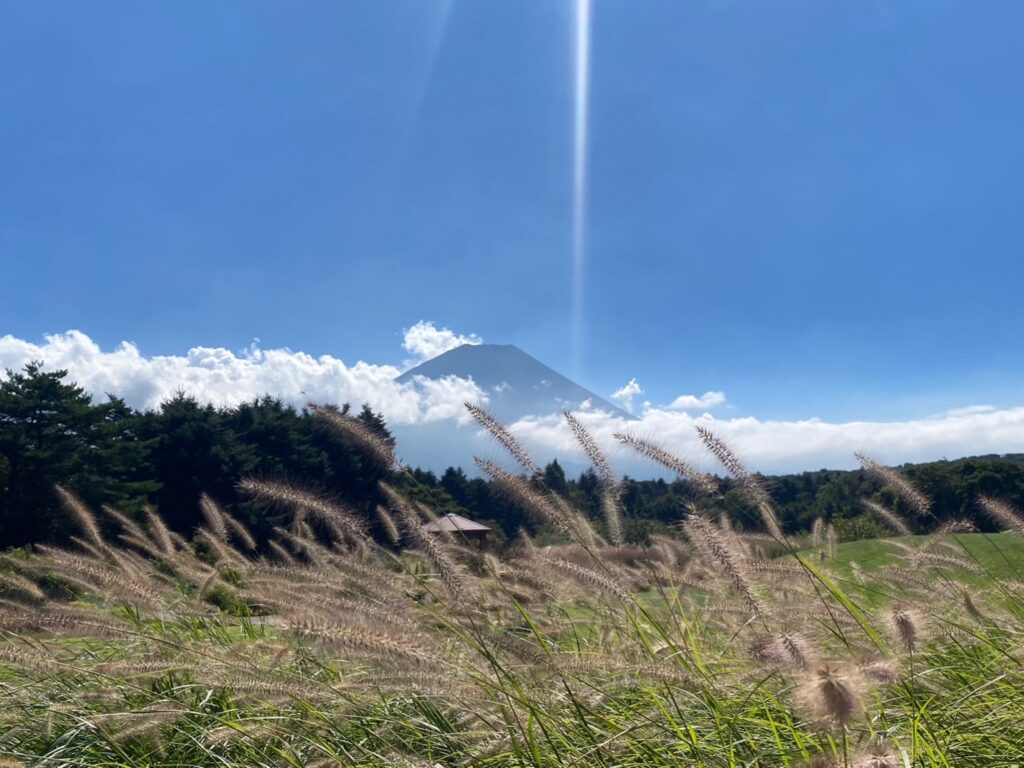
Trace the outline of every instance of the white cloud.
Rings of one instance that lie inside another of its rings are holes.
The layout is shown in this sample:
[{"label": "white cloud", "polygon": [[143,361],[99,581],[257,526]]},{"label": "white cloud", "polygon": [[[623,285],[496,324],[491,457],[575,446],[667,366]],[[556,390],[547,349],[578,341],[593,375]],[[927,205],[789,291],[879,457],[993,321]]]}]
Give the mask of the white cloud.
[{"label": "white cloud", "polygon": [[725,394],[720,391],[708,391],[699,397],[692,395],[682,395],[676,398],[667,408],[674,410],[685,410],[708,409],[723,405],[727,402]]},{"label": "white cloud", "polygon": [[[416,379],[413,383],[399,384],[393,380],[402,371],[396,366],[358,362],[350,364],[330,355],[316,356],[284,349],[262,350],[254,346],[238,353],[223,348],[195,347],[183,355],[145,357],[135,344],[126,342],[106,351],[79,330],[48,336],[38,344],[7,336],[0,337],[0,369],[19,369],[32,360],[44,360],[48,369],[68,369],[71,378],[97,398],[112,392],[139,408],[153,407],[182,390],[205,402],[228,406],[269,393],[297,406],[309,401],[371,405],[396,426],[465,420],[464,400],[486,403],[489,397],[471,380],[452,377],[439,380]],[[722,392],[707,392],[703,396],[682,396],[665,408],[644,403],[641,419],[630,422],[583,405],[578,414],[620,471],[636,476],[651,476],[655,469],[618,445],[612,434],[626,429],[658,442],[690,462],[710,470],[721,471],[703,449],[693,429],[703,423],[727,440],[752,469],[770,473],[856,466],[852,451],[860,450],[888,464],[979,454],[1021,451],[1024,444],[1024,407],[998,409],[988,405],[971,405],[920,419],[892,422],[829,422],[815,418],[793,421],[762,420],[752,417],[726,419],[688,413],[686,408],[709,408],[726,402]],[[541,460],[578,456],[578,448],[560,413],[549,417],[525,419],[512,426]],[[614,396],[629,406],[642,391],[634,378]],[[465,463],[459,453],[445,454],[444,463]]]},{"label": "white cloud", "polygon": [[620,402],[628,412],[632,413],[633,409],[633,399],[644,392],[634,377],[627,384],[612,394],[611,398]]},{"label": "white cloud", "polygon": [[[761,420],[753,417],[717,419],[707,414],[697,417],[679,411],[655,408],[647,410],[639,421],[628,422],[597,411],[578,414],[620,471],[636,476],[650,476],[654,469],[617,443],[613,436],[617,431],[629,431],[658,443],[695,465],[721,474],[722,470],[702,447],[693,427],[701,423],[729,442],[751,469],[768,473],[790,472],[828,468],[851,468],[857,465],[852,453],[858,449],[889,465],[981,454],[1019,452],[1024,444],[1024,407],[1001,409],[971,407],[932,417],[898,422],[874,422],[866,421],[828,422],[815,418],[797,421]],[[541,460],[554,455],[566,457],[580,452],[563,419],[555,416],[523,420],[513,426]]]},{"label": "white cloud", "polygon": [[407,351],[415,356],[418,363],[438,356],[461,345],[468,344],[478,345],[484,342],[476,333],[468,336],[459,335],[447,328],[437,329],[432,322],[421,320],[410,328],[404,330],[403,347]]},{"label": "white cloud", "polygon": [[108,393],[123,397],[132,407],[151,408],[182,390],[202,401],[222,405],[237,404],[269,393],[297,406],[312,401],[338,404],[348,402],[357,408],[364,403],[381,412],[391,424],[425,423],[462,416],[464,400],[486,403],[487,397],[473,381],[454,377],[400,384],[393,380],[402,372],[396,366],[376,365],[360,361],[350,365],[330,355],[315,356],[286,349],[261,350],[253,346],[239,354],[223,348],[194,347],[184,356],[143,356],[135,345],[125,341],[111,351],[104,351],[84,333],[71,331],[45,337],[45,343],[35,344],[7,335],[0,338],[0,369],[20,369],[31,360],[44,360],[47,369],[68,369],[70,378],[98,398]]}]

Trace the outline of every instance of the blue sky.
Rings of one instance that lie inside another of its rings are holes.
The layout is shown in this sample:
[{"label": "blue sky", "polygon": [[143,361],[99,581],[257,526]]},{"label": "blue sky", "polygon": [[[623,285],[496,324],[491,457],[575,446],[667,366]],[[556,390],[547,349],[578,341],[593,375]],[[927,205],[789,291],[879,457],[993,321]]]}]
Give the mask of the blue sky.
[{"label": "blue sky", "polygon": [[[130,339],[144,355],[184,355],[191,347],[282,347],[345,359],[401,364],[403,331],[422,318],[492,342],[515,344],[571,375],[574,3],[494,1],[46,3],[0,3],[0,256],[5,274],[0,334],[40,343],[44,334],[79,329],[105,350]],[[1019,406],[1024,361],[1019,313],[1024,273],[1024,104],[1019,96],[1024,6],[1013,2],[644,2],[593,0],[581,384],[608,395],[635,376],[651,400],[665,404],[680,394],[723,389],[736,412],[777,419],[911,419],[966,405]]]}]

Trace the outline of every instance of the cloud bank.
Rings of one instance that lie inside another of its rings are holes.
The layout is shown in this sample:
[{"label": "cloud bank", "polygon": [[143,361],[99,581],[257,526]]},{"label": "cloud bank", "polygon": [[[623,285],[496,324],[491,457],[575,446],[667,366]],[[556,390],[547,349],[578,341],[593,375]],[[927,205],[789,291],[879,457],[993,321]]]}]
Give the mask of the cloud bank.
[{"label": "cloud bank", "polygon": [[[153,408],[179,391],[218,405],[234,405],[269,393],[299,407],[306,402],[368,404],[406,434],[431,432],[412,428],[449,423],[454,433],[473,436],[475,429],[455,429],[454,421],[466,422],[464,400],[485,404],[501,392],[484,393],[472,380],[453,377],[398,385],[394,380],[403,370],[398,366],[356,362],[350,364],[330,355],[315,356],[286,349],[264,350],[254,347],[238,352],[222,348],[196,347],[179,356],[145,356],[136,345],[126,342],[106,351],[81,331],[46,336],[42,343],[32,343],[9,335],[0,337],[0,369],[20,369],[31,360],[44,360],[48,369],[68,369],[70,376],[96,398],[115,393],[136,408]],[[860,450],[887,464],[978,454],[1024,452],[1024,407],[999,409],[986,405],[971,405],[927,418],[895,422],[830,422],[815,418],[795,421],[764,420],[749,416],[722,419],[707,412],[727,402],[724,393],[712,390],[701,395],[683,395],[663,407],[644,402],[639,420],[628,422],[591,409],[579,414],[620,471],[636,476],[653,476],[657,470],[618,446],[613,433],[628,430],[655,441],[694,464],[710,470],[721,471],[704,452],[693,428],[702,423],[730,442],[752,469],[768,473],[854,466],[853,451]],[[583,459],[560,414],[525,419],[512,426],[539,458]],[[464,343],[481,343],[477,335],[463,336],[421,321],[405,331],[404,349],[415,356],[427,356]],[[431,441],[422,461],[470,465],[472,448],[452,445],[447,451]],[[630,406],[643,389],[634,379],[616,393],[617,399]]]},{"label": "cloud bank", "polygon": [[[699,423],[726,440],[751,469],[771,474],[827,468],[835,469],[856,467],[853,451],[861,451],[888,465],[985,454],[998,454],[1024,451],[1024,406],[1000,410],[989,406],[970,406],[927,418],[896,422],[828,422],[815,418],[797,421],[762,420],[752,417],[722,419],[706,414],[695,416],[676,410],[648,408],[638,422],[627,422],[602,413],[584,412],[579,416],[619,470],[637,476],[650,476],[656,470],[617,443],[613,433],[625,431],[651,439],[697,467],[722,474],[722,470],[703,448],[694,430]],[[523,420],[512,426],[516,434],[538,455],[583,456],[563,420],[556,416]]]},{"label": "cloud bank", "polygon": [[[454,377],[398,385],[394,380],[402,371],[398,367],[358,362],[350,365],[331,355],[314,356],[285,349],[262,350],[254,347],[239,353],[224,348],[194,347],[184,356],[144,356],[134,344],[126,342],[107,352],[81,331],[74,331],[46,336],[43,344],[35,344],[7,335],[0,338],[0,369],[18,370],[32,360],[44,360],[47,369],[67,369],[71,378],[96,398],[108,393],[120,396],[135,408],[154,408],[180,391],[216,405],[233,405],[268,394],[300,407],[305,402],[350,403],[356,407],[367,404],[384,414],[391,424],[418,424],[463,417],[465,400],[486,403],[488,398],[473,381]],[[406,348],[423,351],[434,328],[421,322],[406,333]],[[452,333],[446,329],[436,334]]]}]

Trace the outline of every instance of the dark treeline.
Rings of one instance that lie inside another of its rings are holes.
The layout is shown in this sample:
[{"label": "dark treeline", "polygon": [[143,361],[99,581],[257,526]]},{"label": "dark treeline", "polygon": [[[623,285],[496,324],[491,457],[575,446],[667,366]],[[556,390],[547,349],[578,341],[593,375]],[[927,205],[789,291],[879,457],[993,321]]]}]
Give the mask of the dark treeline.
[{"label": "dark treeline", "polygon": [[[492,526],[499,541],[512,537],[521,526],[545,539],[519,507],[496,492],[492,483],[452,467],[439,476],[422,470],[394,474],[380,468],[321,419],[269,397],[229,408],[211,407],[181,393],[151,411],[136,411],[114,396],[98,404],[61,372],[45,372],[37,362],[0,380],[0,548],[38,541],[66,539],[74,530],[53,489],[59,482],[96,509],[108,504],[132,515],[148,504],[158,508],[172,529],[188,534],[200,523],[199,496],[204,491],[246,523],[262,539],[287,516],[239,496],[236,483],[245,476],[284,480],[341,501],[372,520],[374,506],[381,501],[377,483],[385,478],[444,512],[456,512]],[[951,518],[969,518],[988,530],[977,509],[977,496],[984,493],[1024,507],[1024,455],[978,457],[903,467],[906,476],[933,500],[932,516],[924,520],[864,471],[821,471],[765,478],[787,533],[806,531],[818,516],[834,524],[841,539],[887,534],[859,502],[866,497],[883,500],[923,532]],[[687,483],[623,478],[624,531],[628,540],[641,542],[647,534],[679,522],[692,499]],[[544,485],[572,499],[598,522],[601,518],[599,477],[590,470],[570,479],[556,461],[544,468]],[[727,479],[721,496],[712,502],[753,530],[759,523]],[[382,417],[366,408],[355,416],[385,439],[391,440]]]}]

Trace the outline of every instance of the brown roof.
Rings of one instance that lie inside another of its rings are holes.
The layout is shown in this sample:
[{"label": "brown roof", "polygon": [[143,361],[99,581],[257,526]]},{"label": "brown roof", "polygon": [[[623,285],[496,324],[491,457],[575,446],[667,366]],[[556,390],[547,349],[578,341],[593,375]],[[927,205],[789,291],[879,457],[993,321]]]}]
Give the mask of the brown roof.
[{"label": "brown roof", "polygon": [[437,523],[429,522],[422,527],[423,531],[432,532],[444,531],[449,532],[484,532],[492,530],[488,527],[456,514],[447,514],[437,519]]}]

